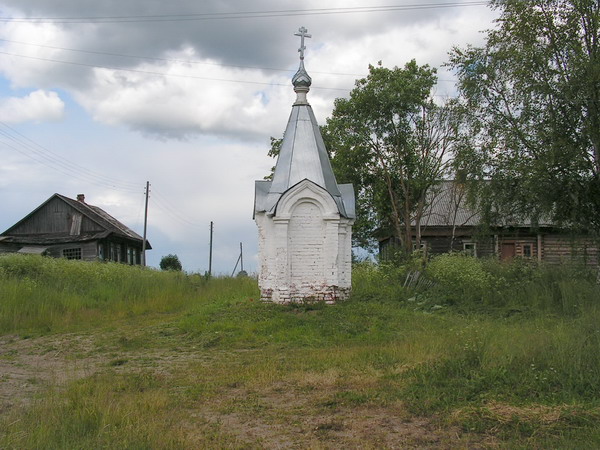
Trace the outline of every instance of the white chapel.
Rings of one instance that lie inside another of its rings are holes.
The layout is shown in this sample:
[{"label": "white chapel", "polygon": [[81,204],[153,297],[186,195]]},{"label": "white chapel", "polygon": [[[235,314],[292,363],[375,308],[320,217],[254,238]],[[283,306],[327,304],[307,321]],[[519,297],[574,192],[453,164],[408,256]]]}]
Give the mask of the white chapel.
[{"label": "white chapel", "polygon": [[303,26],[296,35],[301,37],[300,56],[300,66],[292,81],[297,96],[285,132],[272,181],[256,181],[254,217],[258,227],[259,241],[259,284],[262,300],[280,303],[311,301],[324,301],[330,303],[347,298],[351,285],[351,239],[352,227],[355,217],[355,200],[353,186],[349,184],[337,184],[321,134],[307,96],[312,81],[304,66],[304,39],[311,37]]}]

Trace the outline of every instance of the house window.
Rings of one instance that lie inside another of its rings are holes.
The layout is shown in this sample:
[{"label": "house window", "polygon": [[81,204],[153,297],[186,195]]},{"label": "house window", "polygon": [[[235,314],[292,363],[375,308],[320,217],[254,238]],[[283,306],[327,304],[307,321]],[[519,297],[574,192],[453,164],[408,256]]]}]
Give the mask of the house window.
[{"label": "house window", "polygon": [[523,257],[527,258],[531,258],[532,256],[532,245],[530,244],[524,244],[523,247]]},{"label": "house window", "polygon": [[416,242],[413,241],[412,243],[412,247],[413,251],[421,250],[421,251],[425,252],[427,249],[427,244],[425,241],[421,241],[419,246],[417,249],[417,245]]},{"label": "house window", "polygon": [[62,256],[66,258],[66,259],[70,259],[81,260],[82,258],[82,250],[79,246],[79,248],[71,248],[63,249],[62,254]]},{"label": "house window", "polygon": [[100,260],[104,260],[104,245],[101,243],[99,243],[98,246],[98,259]]},{"label": "house window", "polygon": [[474,257],[478,256],[477,255],[477,246],[475,242],[463,242],[463,249],[464,253]]}]

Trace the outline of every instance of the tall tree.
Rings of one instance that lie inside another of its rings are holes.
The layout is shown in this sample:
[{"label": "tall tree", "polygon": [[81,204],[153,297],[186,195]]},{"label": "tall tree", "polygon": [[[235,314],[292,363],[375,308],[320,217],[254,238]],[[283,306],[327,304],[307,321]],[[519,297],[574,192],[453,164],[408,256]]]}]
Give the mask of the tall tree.
[{"label": "tall tree", "polygon": [[437,106],[432,100],[431,92],[436,82],[435,70],[426,65],[420,66],[413,60],[401,68],[387,69],[380,64],[369,67],[369,76],[356,81],[356,86],[351,92],[349,98],[336,99],[332,115],[323,128],[323,135],[333,155],[332,163],[339,182],[353,182],[357,196],[357,221],[354,227],[355,243],[364,247],[372,246],[374,233],[379,230],[399,238],[403,248],[408,252],[412,251],[414,228],[418,247],[420,240],[420,220],[426,207],[427,193],[430,187],[441,179],[447,171],[454,127],[450,108]]},{"label": "tall tree", "polygon": [[500,12],[495,28],[487,32],[487,40],[483,47],[454,48],[450,55],[450,65],[457,71],[465,121],[458,160],[462,172],[470,179],[489,181],[478,185],[478,203],[489,221],[497,221],[500,216],[539,220],[550,219],[554,222],[582,229],[600,231],[600,5],[597,0],[493,0],[490,5]]}]

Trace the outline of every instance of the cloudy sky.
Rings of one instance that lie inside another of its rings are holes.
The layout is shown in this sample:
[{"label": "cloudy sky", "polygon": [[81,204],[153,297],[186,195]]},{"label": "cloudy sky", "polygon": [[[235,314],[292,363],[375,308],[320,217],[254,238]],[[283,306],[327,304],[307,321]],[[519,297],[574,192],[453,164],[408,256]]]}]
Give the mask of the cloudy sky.
[{"label": "cloudy sky", "polygon": [[[230,275],[238,257],[240,241],[244,246],[245,270],[256,271],[257,233],[252,217],[254,180],[263,178],[274,163],[267,155],[270,136],[282,136],[295,95],[289,82],[298,66],[299,38],[293,35],[303,25],[313,37],[306,40],[306,67],[314,82],[308,97],[320,124],[331,114],[334,98],[347,96],[357,78],[365,76],[369,65],[382,61],[385,67],[402,66],[411,59],[440,68],[452,45],[481,44],[481,31],[491,27],[494,14],[482,1],[417,0],[307,0],[303,2],[284,0],[179,0],[171,3],[160,0],[0,0],[0,233],[15,223],[56,192],[73,198],[83,192],[88,203],[98,206],[142,234],[145,181],[151,181],[148,238],[154,248],[147,255],[149,265],[157,266],[163,255],[177,253],[187,271],[205,272],[208,267],[209,223],[214,222],[213,271]],[[453,74],[440,69],[436,97],[454,96]]]}]

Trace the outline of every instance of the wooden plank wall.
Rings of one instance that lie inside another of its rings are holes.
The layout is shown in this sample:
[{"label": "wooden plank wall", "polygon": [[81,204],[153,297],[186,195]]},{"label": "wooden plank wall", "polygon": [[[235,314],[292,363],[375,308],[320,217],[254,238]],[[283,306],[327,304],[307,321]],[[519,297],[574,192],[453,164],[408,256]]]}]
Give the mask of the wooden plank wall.
[{"label": "wooden plank wall", "polygon": [[542,238],[542,260],[551,264],[559,264],[565,262],[577,262],[589,265],[598,265],[598,242],[588,238],[575,237],[560,235],[544,235]]},{"label": "wooden plank wall", "polygon": [[[69,205],[58,198],[53,198],[39,210],[13,230],[12,229],[11,234],[25,235],[30,234],[63,233],[69,233],[71,229],[73,215],[79,213]],[[81,232],[102,231],[102,227],[84,216],[82,219],[81,228]]]},{"label": "wooden plank wall", "polygon": [[515,244],[515,257],[526,257],[524,251],[524,246],[529,245],[531,249],[531,254],[528,258],[538,260],[538,247],[537,236],[516,237],[512,236],[504,236],[499,238],[499,247],[502,243],[509,244]]},{"label": "wooden plank wall", "polygon": [[[571,236],[560,234],[541,234],[540,236],[532,234],[526,235],[514,235],[509,234],[497,237],[499,249],[503,243],[515,245],[515,257],[525,258],[524,247],[529,245],[531,249],[530,260],[541,261],[551,264],[558,264],[570,262],[582,263],[591,266],[600,264],[600,242],[585,237]],[[477,257],[499,256],[496,246],[495,238],[491,237],[486,239],[467,236],[457,236],[451,244],[451,237],[441,236],[424,236],[423,241],[427,246],[427,251],[429,255],[441,254],[451,251],[459,252],[463,251],[463,242],[477,242]],[[386,241],[381,247],[381,255],[385,259],[387,254],[393,247]]]},{"label": "wooden plank wall", "polygon": [[93,241],[89,242],[71,243],[58,245],[54,245],[48,248],[48,255],[54,257],[59,258],[63,257],[62,251],[65,249],[78,248],[82,248],[82,260],[89,261],[95,261],[97,258],[97,241]]}]

